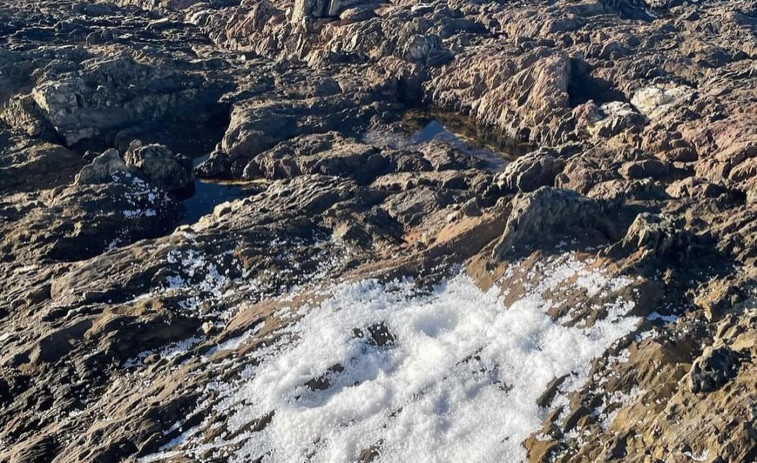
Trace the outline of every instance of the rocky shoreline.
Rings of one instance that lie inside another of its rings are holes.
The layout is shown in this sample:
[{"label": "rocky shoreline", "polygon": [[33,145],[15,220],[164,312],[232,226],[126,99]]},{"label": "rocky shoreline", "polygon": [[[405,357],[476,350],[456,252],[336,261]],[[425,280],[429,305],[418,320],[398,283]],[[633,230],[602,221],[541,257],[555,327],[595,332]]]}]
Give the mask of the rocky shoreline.
[{"label": "rocky shoreline", "polygon": [[[511,2],[405,0],[341,6],[328,17],[301,16],[289,0],[118,0],[112,3],[71,0],[5,0],[0,12],[0,462],[131,461],[286,461],[273,436],[295,418],[290,402],[257,396],[256,374],[283,375],[268,358],[287,360],[306,346],[320,346],[318,316],[346,329],[331,334],[359,363],[405,352],[431,332],[450,335],[480,329],[482,345],[449,352],[448,376],[431,372],[423,380],[455,387],[474,380],[504,395],[488,404],[529,407],[534,426],[512,428],[492,416],[492,454],[481,453],[480,461],[506,457],[530,461],[747,462],[756,460],[757,245],[757,6],[749,1],[601,1]],[[353,372],[349,357],[329,365],[331,352],[304,365],[292,389],[273,382],[269,387],[317,409],[379,380]],[[398,461],[407,456],[389,431],[420,405],[409,398],[382,412],[383,422],[344,452],[344,461]],[[505,337],[519,338],[512,318],[527,304],[542,328],[523,341],[524,361],[508,372]],[[305,431],[298,462],[337,458],[333,442],[350,436]],[[388,301],[385,320],[347,319],[333,305],[370,302],[355,287]],[[560,350],[547,343],[553,331],[585,348],[575,368],[557,368]],[[537,396],[519,395],[533,372],[520,366],[552,361]],[[421,459],[460,460],[446,438],[420,452]],[[445,312],[414,331],[403,331],[420,306]],[[201,207],[190,201],[203,185],[234,184],[234,191],[210,192]],[[377,375],[408,385],[401,362]],[[477,316],[503,331],[489,336]],[[361,429],[355,416],[343,429]],[[431,385],[414,393],[434,395]]]}]

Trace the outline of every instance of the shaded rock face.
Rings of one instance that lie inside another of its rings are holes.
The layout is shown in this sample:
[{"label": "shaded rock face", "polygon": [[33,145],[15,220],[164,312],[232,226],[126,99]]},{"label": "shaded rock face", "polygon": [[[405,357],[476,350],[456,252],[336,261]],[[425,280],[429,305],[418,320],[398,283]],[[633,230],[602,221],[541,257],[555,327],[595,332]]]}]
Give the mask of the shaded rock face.
[{"label": "shaded rock face", "polygon": [[[12,102],[2,118],[12,127],[33,136],[43,135],[42,127],[49,125],[68,146],[108,134],[128,126],[135,121],[156,120],[175,117],[188,119],[193,117],[184,111],[202,112],[213,106],[221,92],[218,84],[207,84],[200,75],[181,74],[139,63],[127,55],[102,60],[89,60],[76,75],[64,74],[57,76],[57,80],[46,80],[34,88],[30,94],[31,106],[27,108]],[[181,107],[180,113],[174,112]]]},{"label": "shaded rock face", "polygon": [[695,245],[695,238],[692,232],[682,227],[682,222],[673,220],[669,217],[653,215],[648,213],[643,213],[638,215],[629,228],[626,235],[621,242],[608,249],[608,253],[638,254],[641,261],[668,258],[684,263],[689,261]]},{"label": "shaded rock face", "polygon": [[[500,290],[503,303],[513,304],[560,275],[571,275],[542,294],[543,326],[597,335],[619,317],[634,325],[570,372],[538,370],[545,389],[521,406],[538,408],[531,431],[495,439],[513,444],[529,462],[754,461],[755,303],[757,248],[756,9],[742,2],[604,1],[589,3],[403,1],[379,3],[210,0],[120,0],[110,3],[73,0],[5,0],[0,11],[0,461],[134,461],[165,448],[158,461],[274,458],[236,453],[276,426],[281,415],[269,408],[232,431],[245,416],[222,413],[215,385],[234,387],[249,378],[275,345],[296,345],[300,319],[318,310],[326,292],[338,283],[412,281],[414,294],[432,297],[460,267],[481,290]],[[373,377],[385,375],[382,365],[406,345],[408,329],[377,317],[350,323],[343,334],[358,355],[378,355]],[[311,399],[335,402],[374,379],[354,374],[351,355],[337,362],[303,368],[299,405]],[[520,392],[500,377],[502,367],[478,368],[487,361],[478,344],[449,370],[475,381],[485,378],[505,402]],[[457,133],[436,111],[442,110],[471,126],[455,135],[460,143],[421,139],[404,125],[403,114],[411,108]],[[459,320],[447,315],[410,322],[428,339],[445,339]],[[354,449],[352,461],[388,461],[387,439],[378,438]],[[189,221],[181,201],[194,188],[206,211]],[[328,448],[324,433],[301,458],[318,460]],[[513,342],[526,349],[536,342],[512,331]],[[485,141],[478,149],[463,149],[471,133]],[[495,173],[486,159],[507,152]],[[440,406],[439,416],[454,426],[456,416]],[[381,420],[394,420],[402,410],[381,410]],[[363,308],[362,302],[344,305],[344,315]],[[600,269],[612,278],[600,286],[595,278]]]},{"label": "shaded rock face", "polygon": [[129,169],[119,153],[116,149],[109,149],[93,159],[91,163],[83,168],[75,178],[75,183],[80,184],[90,184],[105,183],[109,182],[114,174],[129,172]]},{"label": "shaded rock face", "polygon": [[501,181],[504,187],[512,191],[531,192],[543,186],[552,186],[556,177],[562,170],[565,164],[563,160],[555,158],[552,154],[535,152],[524,156],[517,159],[506,167],[501,177]]},{"label": "shaded rock face", "polygon": [[84,161],[79,155],[61,146],[48,143],[35,143],[31,141],[25,141],[12,148],[4,150],[0,162],[0,190],[7,194],[25,191],[32,191],[64,185],[83,167]]},{"label": "shaded rock face", "polygon": [[51,192],[50,197],[35,199],[15,205],[5,205],[3,212],[4,217],[2,245],[4,260],[13,262],[34,261],[49,259],[67,261],[78,260],[98,254],[109,248],[162,234],[171,230],[183,213],[183,206],[165,192],[126,172],[118,172],[112,174],[109,182],[93,185],[81,184],[62,187]]},{"label": "shaded rock face", "polygon": [[555,237],[569,228],[574,227],[591,230],[601,220],[606,206],[599,202],[579,195],[572,191],[547,187],[543,187],[530,194],[521,194],[512,200],[512,212],[509,218],[503,234],[493,253],[494,260],[503,260],[513,254],[521,254],[525,251],[540,244],[549,243],[555,244]]},{"label": "shaded rock face", "polygon": [[735,377],[738,371],[739,361],[738,355],[726,347],[721,347],[716,349],[708,348],[701,357],[694,361],[690,374],[691,392],[701,392],[706,393],[715,391],[721,387],[734,377]]},{"label": "shaded rock face", "polygon": [[135,167],[151,184],[168,191],[177,191],[188,187],[192,180],[192,163],[191,159],[181,155],[175,155],[165,146],[154,144],[142,146],[140,141],[132,142],[124,157],[126,165]]}]

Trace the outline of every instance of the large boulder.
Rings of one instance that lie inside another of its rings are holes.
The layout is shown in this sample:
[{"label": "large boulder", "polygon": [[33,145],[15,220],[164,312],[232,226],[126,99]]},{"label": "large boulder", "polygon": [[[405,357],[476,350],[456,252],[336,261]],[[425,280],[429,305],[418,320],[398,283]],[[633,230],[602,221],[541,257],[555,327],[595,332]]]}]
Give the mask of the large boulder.
[{"label": "large boulder", "polygon": [[[248,165],[256,156],[274,147],[281,142],[303,135],[320,134],[332,131],[349,132],[361,124],[366,124],[379,108],[379,106],[362,107],[352,100],[341,95],[333,95],[326,97],[316,97],[305,100],[280,100],[272,101],[246,100],[235,105],[232,111],[230,122],[221,142],[221,152],[216,157],[222,156],[226,159],[221,163],[216,160],[211,161],[217,165],[212,168],[202,165],[198,166],[198,173],[214,173],[216,177],[231,176],[241,176]],[[226,166],[228,171],[220,171],[217,166]]]},{"label": "large boulder", "polygon": [[625,131],[638,132],[647,122],[646,117],[636,111],[627,102],[614,101],[598,105],[592,100],[577,107],[572,111],[576,122],[575,132],[580,136],[594,136],[604,138],[609,138]]},{"label": "large boulder", "polygon": [[562,170],[565,166],[565,162],[546,150],[540,150],[523,156],[508,164],[504,171],[498,178],[502,188],[506,190],[513,191],[530,192],[544,186],[553,186],[555,178]]},{"label": "large boulder", "polygon": [[141,145],[140,141],[134,141],[124,155],[124,160],[127,165],[136,168],[151,184],[169,191],[177,191],[188,187],[193,180],[192,165],[192,160],[186,156],[172,153],[167,147],[157,144]]},{"label": "large boulder", "polygon": [[692,100],[695,94],[695,90],[690,87],[683,85],[674,85],[655,85],[642,88],[635,92],[630,102],[637,110],[649,118],[653,120],[662,118],[672,112],[677,108]]},{"label": "large boulder", "polygon": [[305,174],[320,174],[341,177],[350,177],[362,184],[368,183],[387,170],[388,162],[375,147],[347,139],[335,132],[309,135],[280,143],[275,147],[257,156],[244,168],[243,177],[249,179],[261,176],[271,179],[291,178]]},{"label": "large boulder", "polygon": [[427,35],[415,34],[404,39],[399,45],[399,53],[400,57],[408,61],[418,63],[425,63],[427,59],[439,54],[443,51],[442,41],[440,37],[432,34]]},{"label": "large boulder", "polygon": [[106,183],[111,182],[115,173],[126,173],[141,177],[154,186],[167,191],[174,192],[187,188],[193,180],[192,160],[182,155],[175,155],[164,145],[152,144],[143,146],[139,140],[135,140],[131,144],[122,158],[116,149],[107,150],[95,158],[92,163],[84,167],[76,177],[75,183],[80,185]]},{"label": "large boulder", "polygon": [[651,263],[663,258],[681,264],[689,261],[695,246],[695,238],[692,232],[685,227],[682,219],[676,219],[664,214],[658,215],[645,212],[637,215],[623,239],[604,251],[605,255],[621,256],[632,255],[640,263]]},{"label": "large boulder", "polygon": [[79,185],[90,184],[109,183],[113,178],[113,174],[133,171],[125,163],[116,149],[108,149],[97,157],[88,165],[83,167],[75,179],[75,184]]},{"label": "large boulder", "polygon": [[607,149],[593,148],[568,159],[565,166],[555,179],[555,186],[572,190],[584,195],[588,194],[596,185],[621,178],[618,173],[619,163],[616,158],[617,153]]},{"label": "large boulder", "polygon": [[569,190],[547,187],[543,187],[531,193],[517,195],[512,202],[512,210],[501,238],[493,251],[492,257],[496,261],[501,261],[512,255],[518,255],[528,251],[539,245],[554,242],[572,229],[578,228],[591,229],[600,220],[606,207],[603,203],[580,195]]}]

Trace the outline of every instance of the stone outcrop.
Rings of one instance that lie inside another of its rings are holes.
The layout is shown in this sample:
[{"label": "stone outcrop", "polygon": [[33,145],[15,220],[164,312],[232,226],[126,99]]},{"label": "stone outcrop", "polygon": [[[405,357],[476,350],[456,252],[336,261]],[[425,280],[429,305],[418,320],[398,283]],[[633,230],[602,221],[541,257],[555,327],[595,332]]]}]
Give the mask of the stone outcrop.
[{"label": "stone outcrop", "polygon": [[175,155],[165,146],[156,144],[142,145],[141,141],[134,140],[124,155],[124,160],[127,166],[133,166],[150,183],[162,189],[169,191],[176,191],[187,188],[193,180],[192,167],[192,160],[180,154]]},{"label": "stone outcrop", "polygon": [[313,19],[331,17],[338,17],[341,12],[355,5],[365,4],[366,0],[295,0],[292,13],[292,21],[296,23],[308,19]]},{"label": "stone outcrop", "polygon": [[120,153],[115,149],[109,149],[95,157],[91,163],[83,168],[77,175],[75,179],[75,184],[91,184],[106,183],[112,181],[114,174],[123,173],[133,173],[122,159]]},{"label": "stone outcrop", "polygon": [[[403,0],[395,2],[248,0],[5,0],[0,11],[0,462],[138,461],[196,428],[196,442],[184,442],[194,453],[161,455],[162,461],[209,460],[216,456],[202,445],[213,443],[232,418],[200,406],[214,401],[199,391],[214,381],[234,381],[249,373],[250,359],[275,342],[286,342],[294,322],[323,299],[322,290],[337,282],[412,280],[423,295],[460,266],[484,289],[499,286],[510,301],[547,279],[565,252],[630,283],[627,287],[593,288],[579,276],[552,290],[548,319],[556,324],[589,331],[610,317],[607,303],[617,297],[634,302],[635,330],[597,355],[582,385],[569,376],[554,378],[536,403],[545,410],[542,426],[524,441],[528,462],[754,461],[755,305],[757,250],[757,86],[754,6],[736,1],[464,2]],[[400,331],[376,322],[352,332],[362,348],[390,350],[403,339]],[[338,368],[332,365],[325,375],[305,378],[312,389],[327,389]],[[381,459],[381,443],[354,450],[355,457]],[[249,425],[259,433],[273,417],[266,415]]]},{"label": "stone outcrop", "polygon": [[81,170],[75,179],[75,184],[92,184],[107,183],[113,180],[113,175],[126,174],[138,176],[158,188],[172,192],[186,189],[191,183],[193,179],[191,159],[180,155],[174,155],[166,146],[154,144],[143,146],[141,141],[135,140],[130,145],[122,157],[118,150],[111,148],[94,158],[92,162]]},{"label": "stone outcrop", "polygon": [[531,193],[517,195],[512,202],[512,211],[502,236],[493,252],[493,259],[500,261],[510,256],[527,254],[533,247],[547,243],[556,244],[562,234],[568,234],[571,226],[591,231],[601,219],[606,206],[600,202],[579,195],[572,191],[547,187],[543,187]]},{"label": "stone outcrop", "polygon": [[547,152],[543,152],[536,152],[527,154],[508,164],[500,178],[503,187],[511,191],[531,192],[543,186],[553,186],[556,176],[561,172],[564,167],[565,163],[562,159],[557,158],[551,153]]},{"label": "stone outcrop", "polygon": [[60,186],[67,184],[85,163],[81,156],[59,145],[44,142],[40,143],[26,140],[3,152],[0,156],[0,191],[7,194],[24,191],[32,191]]},{"label": "stone outcrop", "polygon": [[638,215],[629,228],[623,240],[608,249],[608,253],[618,253],[627,255],[635,253],[641,261],[667,258],[676,260],[683,264],[689,261],[696,246],[694,234],[683,227],[683,222],[674,220],[669,217],[643,213]]},{"label": "stone outcrop", "polygon": [[[569,88],[572,70],[569,56],[562,52],[542,47],[525,52],[509,45],[492,45],[473,47],[458,55],[449,67],[440,72],[427,84],[429,97],[433,103],[447,110],[459,112],[472,116],[482,124],[495,127],[516,140],[537,143],[561,142],[567,136],[557,122],[570,111]],[[491,58],[484,61],[478,59],[482,54]]]},{"label": "stone outcrop", "polygon": [[737,375],[740,361],[738,354],[726,347],[722,347],[715,349],[708,347],[702,355],[702,356],[695,360],[690,371],[689,376],[692,392],[700,392],[705,393],[712,392],[720,388],[730,380]]}]

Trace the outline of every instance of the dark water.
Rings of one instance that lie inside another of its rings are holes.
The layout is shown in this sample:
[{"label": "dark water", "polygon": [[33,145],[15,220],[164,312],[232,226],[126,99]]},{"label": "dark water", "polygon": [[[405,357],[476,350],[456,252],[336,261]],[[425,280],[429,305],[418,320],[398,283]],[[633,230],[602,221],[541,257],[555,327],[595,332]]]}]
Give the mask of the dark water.
[{"label": "dark water", "polygon": [[[208,158],[210,153],[221,139],[227,124],[225,120],[212,120],[207,122],[191,125],[187,123],[143,126],[123,131],[115,142],[123,151],[131,140],[137,137],[145,143],[159,143],[167,145],[175,153],[179,153],[192,157],[194,168]],[[177,194],[185,207],[186,213],[180,224],[183,225],[196,223],[202,216],[212,213],[215,206],[224,202],[244,197],[247,193],[242,185],[216,182],[205,180],[195,179],[193,186]]]},{"label": "dark water", "polygon": [[212,213],[214,209],[218,204],[240,198],[244,197],[248,194],[242,186],[234,184],[226,184],[195,179],[194,184],[194,194],[183,201],[186,211],[186,215],[180,224],[189,224],[196,223],[203,216]]},{"label": "dark water", "polygon": [[[215,207],[223,202],[230,201],[247,196],[248,194],[243,185],[231,183],[217,182],[195,178],[194,183],[194,191],[188,192],[188,197],[182,201],[186,210],[186,215],[180,224],[190,224],[195,223],[203,216],[212,213]],[[195,167],[207,159],[210,155],[205,155],[192,160]]]}]

